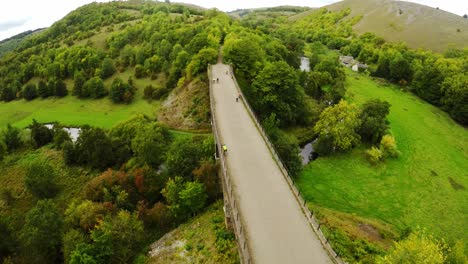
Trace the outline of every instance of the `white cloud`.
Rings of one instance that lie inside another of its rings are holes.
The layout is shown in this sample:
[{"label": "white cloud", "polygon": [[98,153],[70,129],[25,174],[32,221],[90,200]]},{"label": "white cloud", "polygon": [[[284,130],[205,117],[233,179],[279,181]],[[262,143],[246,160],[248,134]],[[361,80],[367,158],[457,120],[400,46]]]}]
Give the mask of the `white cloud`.
[{"label": "white cloud", "polygon": [[[0,40],[7,38],[25,31],[44,27],[48,27],[71,11],[83,5],[94,1],[91,0],[13,0],[1,4],[0,13],[0,25],[12,25],[12,27],[6,27],[0,28]],[[178,1],[190,3],[208,8],[215,7],[223,11],[231,11],[237,9],[249,8],[268,7],[283,5],[289,5],[318,7],[326,5],[338,0],[235,0],[230,1],[210,0],[176,0]],[[460,15],[468,13],[468,0],[411,0],[414,2],[430,6],[435,7]],[[97,2],[103,2],[109,0],[101,0]],[[18,21],[25,21],[22,25]]]}]

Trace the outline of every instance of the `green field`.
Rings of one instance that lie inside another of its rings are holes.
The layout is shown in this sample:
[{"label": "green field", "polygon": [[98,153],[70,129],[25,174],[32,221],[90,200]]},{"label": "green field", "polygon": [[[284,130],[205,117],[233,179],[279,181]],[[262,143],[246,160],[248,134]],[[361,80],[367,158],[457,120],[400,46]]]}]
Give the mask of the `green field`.
[{"label": "green field", "polygon": [[[69,95],[63,98],[57,98],[53,97],[45,99],[39,98],[31,101],[27,101],[23,99],[10,102],[0,102],[0,128],[5,127],[8,123],[21,128],[31,124],[33,118],[42,123],[52,122],[56,121],[69,126],[78,126],[86,124],[106,128],[110,128],[115,124],[137,114],[144,114],[154,118],[161,103],[157,101],[149,102],[143,99],[143,89],[149,84],[157,84],[159,80],[152,81],[147,78],[142,79],[134,79],[134,83],[137,88],[134,99],[131,104],[115,104],[107,97],[100,99],[80,99],[74,96]],[[116,74],[103,82],[108,89],[114,78],[119,77],[125,81],[133,74],[133,68],[130,68],[123,72]],[[73,81],[67,79],[66,83],[70,93],[73,86]],[[29,81],[33,83],[39,82],[36,78]]]},{"label": "green field", "polygon": [[348,70],[348,100],[360,104],[369,99],[376,98],[387,100],[392,106],[389,116],[391,132],[395,137],[401,154],[397,159],[387,161],[377,166],[371,166],[364,157],[365,146],[355,149],[350,153],[339,154],[328,157],[320,157],[315,161],[306,166],[302,174],[297,181],[301,191],[306,199],[319,206],[389,223],[401,231],[407,228],[425,227],[438,237],[442,237],[449,241],[460,239],[468,242],[468,202],[468,132],[449,118],[447,114],[407,92],[400,91],[396,86],[378,83],[370,78],[363,75],[355,76]]},{"label": "green field", "polygon": [[76,126],[87,124],[100,127],[109,128],[119,122],[127,119],[136,114],[146,114],[150,116],[154,116],[158,107],[158,103],[149,103],[142,99],[138,99],[128,105],[123,104],[119,105],[113,104],[110,99],[106,98],[97,100],[82,100],[72,96],[68,96],[60,99],[55,98],[51,99],[37,99],[29,102],[24,99],[6,103],[1,101],[0,106],[0,127],[4,127],[9,123],[18,127],[25,127],[31,123],[33,118],[42,123],[52,122],[57,121],[65,125]]}]

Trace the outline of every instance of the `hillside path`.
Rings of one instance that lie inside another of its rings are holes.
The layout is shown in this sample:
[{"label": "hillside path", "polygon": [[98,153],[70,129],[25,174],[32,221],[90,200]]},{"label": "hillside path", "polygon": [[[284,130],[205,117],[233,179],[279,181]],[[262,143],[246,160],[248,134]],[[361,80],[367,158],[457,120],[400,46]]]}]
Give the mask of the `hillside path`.
[{"label": "hillside path", "polygon": [[332,263],[306,218],[274,159],[243,103],[234,99],[239,95],[230,74],[226,75],[226,71],[229,71],[229,66],[219,63],[212,67],[212,78],[219,78],[219,83],[213,84],[213,92],[215,107],[215,116],[222,143],[228,147],[227,160],[227,165],[234,188],[237,205],[241,212],[251,254],[254,263],[289,263],[307,263],[311,264]]}]

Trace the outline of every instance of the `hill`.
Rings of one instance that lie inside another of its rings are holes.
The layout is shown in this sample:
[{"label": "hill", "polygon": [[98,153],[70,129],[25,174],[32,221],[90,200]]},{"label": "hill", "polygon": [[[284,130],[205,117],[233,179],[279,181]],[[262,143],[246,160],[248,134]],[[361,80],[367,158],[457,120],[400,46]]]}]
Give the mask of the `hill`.
[{"label": "hill", "polygon": [[16,35],[6,39],[0,41],[0,57],[1,57],[6,53],[13,50],[20,45],[21,42],[27,37],[36,33],[40,32],[45,29],[44,28],[40,28],[40,29],[33,30],[29,30]]},{"label": "hill", "polygon": [[[463,48],[467,47],[468,39],[468,20],[455,14],[431,7],[403,1],[385,0],[345,0],[324,7],[332,11],[340,11],[349,8],[351,9],[350,17],[362,16],[362,19],[352,27],[359,33],[372,32],[388,41],[393,42],[404,41],[412,48],[424,48],[439,52],[443,52],[451,45],[457,48]],[[314,11],[309,11],[292,18],[296,19],[310,14]]]},{"label": "hill", "polygon": [[312,9],[308,7],[290,6],[279,6],[275,7],[266,7],[262,8],[244,9],[238,9],[227,13],[234,18],[242,18],[248,15],[254,14],[259,15],[266,17],[287,16],[291,16],[296,15],[299,13],[306,12]]}]

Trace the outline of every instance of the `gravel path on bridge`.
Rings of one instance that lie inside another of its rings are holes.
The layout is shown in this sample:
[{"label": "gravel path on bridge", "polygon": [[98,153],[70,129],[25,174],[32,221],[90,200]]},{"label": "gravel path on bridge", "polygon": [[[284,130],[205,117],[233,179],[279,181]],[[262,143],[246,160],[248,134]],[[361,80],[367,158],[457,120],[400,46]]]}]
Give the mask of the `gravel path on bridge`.
[{"label": "gravel path on bridge", "polygon": [[212,75],[214,79],[219,78],[219,83],[213,84],[213,91],[216,113],[216,119],[222,143],[228,147],[227,162],[233,184],[237,202],[245,225],[249,245],[254,263],[318,263],[332,263],[329,257],[302,212],[299,205],[277,165],[273,159],[264,141],[241,101],[237,103],[235,99],[238,95],[235,85],[230,75],[225,73],[230,69],[227,65],[218,63],[212,67]]}]

